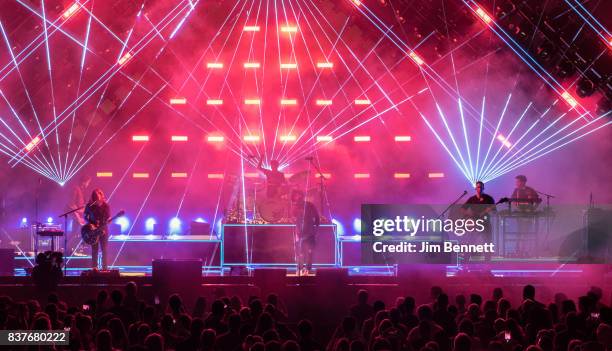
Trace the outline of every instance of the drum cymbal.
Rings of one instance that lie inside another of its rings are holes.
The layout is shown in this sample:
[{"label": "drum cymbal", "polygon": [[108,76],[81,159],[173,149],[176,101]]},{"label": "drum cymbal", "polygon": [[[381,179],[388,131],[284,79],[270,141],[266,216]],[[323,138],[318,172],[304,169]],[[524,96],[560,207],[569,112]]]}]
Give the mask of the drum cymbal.
[{"label": "drum cymbal", "polygon": [[309,172],[308,170],[304,170],[296,173],[289,177],[288,181],[292,183],[296,183],[306,181],[308,178]]}]

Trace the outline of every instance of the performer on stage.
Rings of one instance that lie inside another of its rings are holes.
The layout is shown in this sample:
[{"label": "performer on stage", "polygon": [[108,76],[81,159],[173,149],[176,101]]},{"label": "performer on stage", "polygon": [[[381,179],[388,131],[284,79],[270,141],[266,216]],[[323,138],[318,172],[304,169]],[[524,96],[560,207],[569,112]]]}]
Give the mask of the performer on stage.
[{"label": "performer on stage", "polygon": [[298,246],[297,266],[299,275],[306,275],[311,270],[313,253],[316,243],[316,236],[318,227],[320,223],[320,218],[316,207],[310,202],[305,200],[305,196],[303,192],[299,190],[295,190],[291,192],[291,197],[297,232],[296,238]]},{"label": "performer on stage", "polygon": [[107,247],[109,231],[108,230],[107,222],[111,217],[110,207],[106,201],[105,195],[101,189],[97,188],[92,193],[89,203],[85,206],[84,217],[87,223],[99,226],[100,234],[97,242],[92,245],[92,268],[97,269],[98,267],[98,251],[101,250],[102,267],[103,271],[107,269]]},{"label": "performer on stage", "polygon": [[262,167],[263,158],[260,158],[258,165],[258,170],[265,174],[267,181],[267,197],[272,198],[279,197],[281,193],[282,188],[286,182],[285,178],[284,173],[279,170],[279,162],[276,160],[271,160],[270,163],[271,169],[266,169]]},{"label": "performer on stage", "polygon": [[[67,207],[68,210],[80,209],[72,213],[71,226],[71,237],[69,238],[71,251],[75,251],[80,242],[80,228],[85,224],[84,213],[84,208],[86,204],[86,194],[92,178],[84,174],[79,180],[78,184],[75,185],[72,191],[70,202]],[[78,255],[78,252],[74,253]]]},{"label": "performer on stage", "polygon": [[[484,226],[485,228],[480,238],[481,242],[479,243],[488,243],[492,241],[492,227],[489,214],[496,210],[494,198],[484,192],[485,186],[482,181],[477,181],[475,184],[475,190],[476,194],[470,197],[462,207],[465,217],[470,218],[475,220],[482,219],[485,221]],[[491,253],[485,253],[485,261],[490,261],[491,257]]]},{"label": "performer on stage", "polygon": [[539,197],[537,192],[532,188],[526,185],[527,181],[527,177],[523,175],[519,175],[515,177],[516,183],[516,187],[513,192],[511,196],[511,201],[517,205],[518,209],[525,210],[534,210],[541,201]]}]

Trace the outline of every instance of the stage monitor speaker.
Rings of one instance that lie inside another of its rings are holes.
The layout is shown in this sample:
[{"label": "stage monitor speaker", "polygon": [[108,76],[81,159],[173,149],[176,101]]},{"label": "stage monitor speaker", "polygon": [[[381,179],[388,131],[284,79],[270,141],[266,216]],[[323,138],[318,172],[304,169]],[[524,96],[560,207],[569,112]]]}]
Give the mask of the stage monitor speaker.
[{"label": "stage monitor speaker", "polygon": [[152,272],[153,282],[156,287],[163,288],[176,288],[176,292],[186,288],[194,288],[201,285],[202,275],[202,259],[155,259],[152,263]]},{"label": "stage monitor speaker", "polygon": [[274,291],[276,292],[280,290],[285,286],[286,274],[287,274],[286,269],[259,268],[258,268],[254,270],[254,284],[264,291],[270,292]]},{"label": "stage monitor speaker", "polygon": [[202,235],[202,236],[206,235],[210,235],[211,231],[210,224],[204,222],[192,221],[190,227],[190,234],[193,235]]},{"label": "stage monitor speaker", "polygon": [[11,248],[2,248],[0,251],[0,276],[14,276],[15,260],[15,250]]}]

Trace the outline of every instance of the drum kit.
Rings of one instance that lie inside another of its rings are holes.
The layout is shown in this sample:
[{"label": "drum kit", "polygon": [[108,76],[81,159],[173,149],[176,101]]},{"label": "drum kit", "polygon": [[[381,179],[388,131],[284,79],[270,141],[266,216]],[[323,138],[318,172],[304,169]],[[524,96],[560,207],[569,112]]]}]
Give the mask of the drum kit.
[{"label": "drum kit", "polygon": [[[265,180],[257,179],[249,180],[245,179],[245,203],[247,210],[253,211],[253,223],[292,223],[291,198],[291,194],[295,190],[304,188],[309,176],[309,171],[302,171],[291,175],[284,184],[281,185],[276,189],[275,194],[269,194]],[[313,187],[305,191],[305,195],[307,200],[319,197],[320,191],[320,187]]]}]

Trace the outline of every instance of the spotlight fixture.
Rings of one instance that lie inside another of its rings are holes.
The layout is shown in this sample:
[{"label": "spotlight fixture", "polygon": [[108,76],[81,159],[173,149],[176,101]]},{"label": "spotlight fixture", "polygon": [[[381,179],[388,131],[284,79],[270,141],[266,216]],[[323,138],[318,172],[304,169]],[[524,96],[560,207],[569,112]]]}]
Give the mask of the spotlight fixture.
[{"label": "spotlight fixture", "polygon": [[581,78],[578,83],[577,86],[576,91],[578,96],[582,98],[588,97],[589,96],[593,94],[595,90],[595,83],[591,80],[587,78]]}]

